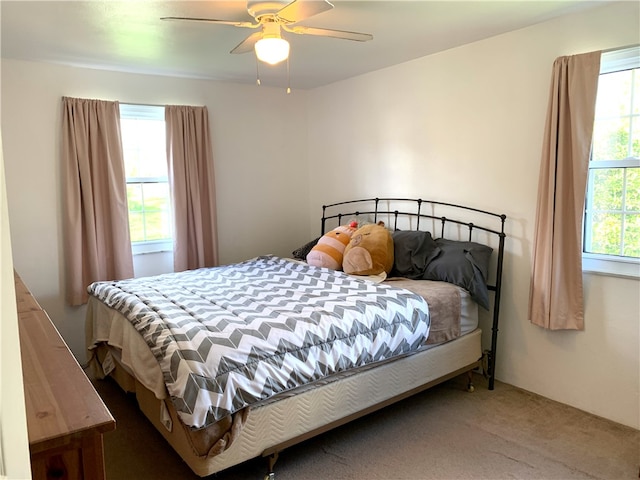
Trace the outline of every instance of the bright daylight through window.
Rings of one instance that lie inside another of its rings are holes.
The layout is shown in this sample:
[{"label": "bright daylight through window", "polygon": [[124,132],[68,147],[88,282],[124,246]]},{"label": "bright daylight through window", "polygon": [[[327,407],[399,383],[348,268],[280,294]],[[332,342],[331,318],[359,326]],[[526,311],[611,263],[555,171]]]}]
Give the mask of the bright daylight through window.
[{"label": "bright daylight through window", "polygon": [[608,273],[638,275],[640,252],[640,49],[636,47],[602,54],[595,115],[592,151],[589,170],[585,211],[583,269]]},{"label": "bright daylight through window", "polygon": [[135,254],[172,250],[172,242],[170,198],[166,153],[164,107],[124,104],[120,104],[121,131],[125,168],[130,229],[133,252]]}]

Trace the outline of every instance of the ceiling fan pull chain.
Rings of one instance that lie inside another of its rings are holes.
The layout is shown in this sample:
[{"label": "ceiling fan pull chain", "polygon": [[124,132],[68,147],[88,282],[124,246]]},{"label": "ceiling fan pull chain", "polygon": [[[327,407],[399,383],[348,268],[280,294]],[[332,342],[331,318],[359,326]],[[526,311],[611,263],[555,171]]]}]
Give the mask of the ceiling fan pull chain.
[{"label": "ceiling fan pull chain", "polygon": [[289,94],[291,93],[290,82],[290,71],[289,62],[289,58],[287,58],[287,88],[286,93]]},{"label": "ceiling fan pull chain", "polygon": [[257,78],[256,82],[259,87],[261,84],[261,82],[259,72],[259,62],[256,56],[256,78]]}]

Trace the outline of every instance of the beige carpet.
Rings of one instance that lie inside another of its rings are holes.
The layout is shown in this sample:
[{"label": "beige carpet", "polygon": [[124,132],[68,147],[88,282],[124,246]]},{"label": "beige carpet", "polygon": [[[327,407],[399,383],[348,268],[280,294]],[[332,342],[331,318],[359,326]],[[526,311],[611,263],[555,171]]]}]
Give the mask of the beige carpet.
[{"label": "beige carpet", "polygon": [[[464,392],[465,378],[460,377],[376,413],[284,451],[275,466],[276,480],[335,479],[399,480],[405,479],[640,479],[640,432],[499,382],[494,391],[488,391],[483,378],[476,377],[477,388],[474,393]],[[107,480],[180,479],[192,480],[197,478],[137,409],[135,398],[126,395],[112,381],[96,381],[96,387],[117,420],[117,430],[104,435]],[[256,459],[209,477],[221,480],[262,479],[266,471],[265,459]]]}]

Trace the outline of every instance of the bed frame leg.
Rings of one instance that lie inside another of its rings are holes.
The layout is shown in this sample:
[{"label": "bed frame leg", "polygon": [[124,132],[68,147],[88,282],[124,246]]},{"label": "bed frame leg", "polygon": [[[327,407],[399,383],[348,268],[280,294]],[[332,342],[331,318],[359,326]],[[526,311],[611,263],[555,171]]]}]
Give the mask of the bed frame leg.
[{"label": "bed frame leg", "polygon": [[268,470],[266,476],[265,474],[264,480],[275,480],[275,477],[274,466],[278,458],[278,452],[274,452],[274,453],[267,457],[268,466]]},{"label": "bed frame leg", "polygon": [[467,391],[470,392],[474,392],[475,390],[475,388],[473,382],[473,371],[471,370],[470,369],[467,373]]}]

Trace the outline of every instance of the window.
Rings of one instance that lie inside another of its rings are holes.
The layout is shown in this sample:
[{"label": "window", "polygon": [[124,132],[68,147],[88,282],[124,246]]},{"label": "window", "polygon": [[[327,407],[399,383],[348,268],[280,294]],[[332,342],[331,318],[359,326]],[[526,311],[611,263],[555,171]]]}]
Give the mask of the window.
[{"label": "window", "polygon": [[137,254],[172,250],[171,212],[166,153],[164,107],[120,104],[121,131],[127,187],[127,195],[129,214],[129,221],[133,253]]},{"label": "window", "polygon": [[597,95],[592,150],[589,166],[584,226],[583,265],[585,270],[616,274],[637,276],[640,269],[640,49],[636,47],[603,54]]}]

